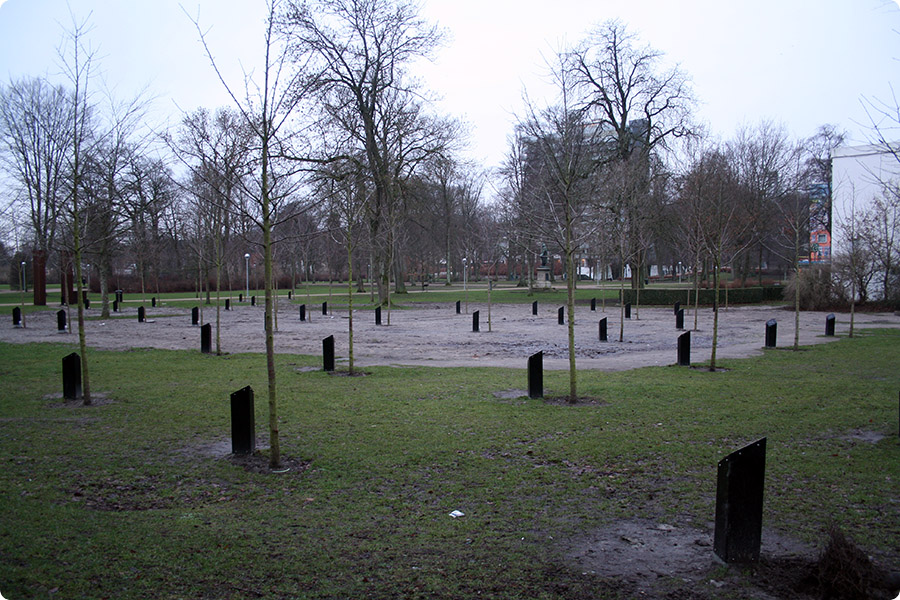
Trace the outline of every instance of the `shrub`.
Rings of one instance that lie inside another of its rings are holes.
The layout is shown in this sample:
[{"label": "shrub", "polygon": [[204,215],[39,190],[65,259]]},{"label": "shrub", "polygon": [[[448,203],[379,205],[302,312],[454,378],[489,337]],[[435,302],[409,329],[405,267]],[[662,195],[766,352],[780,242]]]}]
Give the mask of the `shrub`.
[{"label": "shrub", "polygon": [[791,275],[784,287],[784,299],[793,305],[797,293],[800,298],[800,309],[805,310],[823,310],[834,304],[835,298],[831,277],[830,270],[817,267],[800,270],[799,276],[795,273]]}]

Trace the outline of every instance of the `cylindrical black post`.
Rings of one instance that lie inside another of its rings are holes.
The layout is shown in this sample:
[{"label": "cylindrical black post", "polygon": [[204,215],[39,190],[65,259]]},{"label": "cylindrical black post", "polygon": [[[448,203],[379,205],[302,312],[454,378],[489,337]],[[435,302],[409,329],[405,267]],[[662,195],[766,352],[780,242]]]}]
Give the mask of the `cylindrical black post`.
[{"label": "cylindrical black post", "polygon": [[116,300],[120,303],[124,302],[123,301],[123,290],[116,290],[115,292],[116,296]]},{"label": "cylindrical black post", "polygon": [[688,331],[678,336],[677,349],[677,362],[679,366],[690,366],[691,362],[690,356],[691,350],[690,332]]},{"label": "cylindrical black post", "polygon": [[681,303],[679,302],[675,302],[674,305],[674,314],[676,314],[676,316],[681,308]]},{"label": "cylindrical black post", "polygon": [[599,320],[599,341],[608,341],[607,322],[607,317],[605,317]]},{"label": "cylindrical black post", "polygon": [[192,326],[198,326],[199,324],[199,307],[193,307],[191,311],[191,322]]},{"label": "cylindrical black post", "polygon": [[836,319],[834,314],[829,314],[826,318],[826,331],[825,336],[835,336],[835,323]]},{"label": "cylindrical black post", "polygon": [[630,320],[631,316],[631,303],[626,303],[625,306],[625,318]]},{"label": "cylindrical black post", "polygon": [[85,310],[90,309],[90,298],[88,297],[86,291],[83,295],[83,303]]},{"label": "cylindrical black post", "polygon": [[558,310],[558,324],[562,326],[565,322],[565,314],[564,307],[560,307]]},{"label": "cylindrical black post", "polygon": [[157,302],[156,297],[152,297],[151,300],[151,307],[155,308],[157,304]]},{"label": "cylindrical black post", "polygon": [[12,312],[13,324],[15,328],[21,328],[22,324],[21,322],[22,316],[20,307],[14,307]]},{"label": "cylindrical black post", "polygon": [[532,304],[532,313],[534,316],[538,315],[538,301],[534,301]]},{"label": "cylindrical black post", "polygon": [[113,306],[113,312],[119,312],[119,302],[118,300],[114,300],[113,303],[112,308]]},{"label": "cylindrical black post", "polygon": [[231,309],[231,303],[230,299],[226,299],[225,302],[225,309],[226,311],[230,311]]},{"label": "cylindrical black post", "polygon": [[680,330],[684,330],[684,309],[679,308],[676,314],[676,329]]},{"label": "cylindrical black post", "polygon": [[766,323],[765,336],[765,347],[770,348],[776,348],[777,328],[777,323],[776,319],[771,319]]},{"label": "cylindrical black post", "polygon": [[328,312],[327,301],[326,301],[322,303],[322,314],[326,316],[327,316]]},{"label": "cylindrical black post", "polygon": [[292,291],[289,290],[288,293],[288,299],[291,300],[292,300]]},{"label": "cylindrical black post", "polygon": [[66,324],[67,318],[65,310],[59,310],[57,313],[58,332],[62,333],[66,331]]},{"label": "cylindrical black post", "polygon": [[542,351],[532,355],[528,359],[528,389],[529,397],[534,399],[543,398],[543,353]]},{"label": "cylindrical black post", "polygon": [[252,387],[248,386],[231,394],[230,398],[231,404],[232,439],[232,454],[251,454],[255,449],[255,426],[254,395]]},{"label": "cylindrical black post", "polygon": [[201,326],[201,353],[207,354],[211,354],[211,324],[207,323]]},{"label": "cylindrical black post", "polygon": [[251,296],[251,306],[255,306],[256,304],[256,299],[255,295],[253,296]]},{"label": "cylindrical black post", "polygon": [[243,295],[241,292],[239,295],[239,303],[243,303],[244,299],[243,300]]},{"label": "cylindrical black post", "polygon": [[379,305],[375,310],[375,324],[377,325],[381,325],[382,323],[382,313],[381,308]]},{"label": "cylindrical black post", "polygon": [[333,335],[323,339],[322,343],[323,345],[323,369],[327,372],[331,372],[335,370],[334,337]]},{"label": "cylindrical black post", "polygon": [[139,306],[138,309],[138,321],[141,323],[145,322],[145,310],[144,306]]},{"label": "cylindrical black post", "polygon": [[590,306],[591,306],[590,310],[592,311],[596,311],[596,298],[593,298],[592,297]]},{"label": "cylindrical black post", "polygon": [[306,305],[302,303],[299,307],[299,311],[300,321],[302,322],[306,320]]},{"label": "cylindrical black post", "polygon": [[461,314],[461,301],[457,300],[455,304],[455,308],[456,314]]},{"label": "cylindrical black post", "polygon": [[68,400],[76,400],[82,398],[82,383],[81,360],[79,355],[73,352],[62,359],[63,383],[64,398]]},{"label": "cylindrical black post", "polygon": [[479,332],[479,311],[474,311],[472,315],[472,328],[473,332]]},{"label": "cylindrical black post", "polygon": [[714,551],[724,561],[730,563],[757,562],[760,554],[766,451],[766,437],[730,454],[718,463],[714,542]]}]

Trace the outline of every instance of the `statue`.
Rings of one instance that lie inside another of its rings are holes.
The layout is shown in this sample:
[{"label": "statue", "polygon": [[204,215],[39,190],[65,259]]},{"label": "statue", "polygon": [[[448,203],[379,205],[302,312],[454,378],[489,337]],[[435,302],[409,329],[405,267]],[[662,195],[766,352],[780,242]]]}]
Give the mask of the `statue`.
[{"label": "statue", "polygon": [[540,256],[541,258],[541,267],[548,267],[548,258],[549,254],[546,245],[542,243],[542,247]]}]

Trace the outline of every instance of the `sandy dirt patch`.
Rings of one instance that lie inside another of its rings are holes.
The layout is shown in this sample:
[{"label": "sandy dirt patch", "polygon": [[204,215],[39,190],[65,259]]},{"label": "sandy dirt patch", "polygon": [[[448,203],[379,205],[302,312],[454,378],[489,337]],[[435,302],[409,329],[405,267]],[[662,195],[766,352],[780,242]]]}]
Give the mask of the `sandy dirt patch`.
[{"label": "sandy dirt patch", "polygon": [[[410,303],[408,308],[391,310],[390,324],[385,310],[381,326],[375,325],[373,310],[354,311],[354,345],[356,366],[390,365],[526,367],[527,356],[543,350],[545,369],[568,369],[567,327],[558,323],[558,305],[540,304],[537,316],[532,315],[531,304],[492,305],[489,318],[487,305],[469,304],[468,313],[456,314],[454,303]],[[678,332],[672,308],[643,308],[624,321],[623,338],[619,341],[621,315],[617,306],[591,311],[588,305],[576,306],[576,359],[579,368],[612,371],[648,366],[673,365],[676,361]],[[200,328],[191,325],[190,309],[177,307],[147,308],[147,323],[137,322],[137,306],[131,305],[110,319],[98,320],[99,310],[87,310],[86,336],[89,346],[110,350],[150,347],[164,349],[200,349]],[[778,348],[792,345],[794,332],[794,313],[779,306],[739,306],[720,310],[717,358],[741,358],[760,354],[764,345],[766,321],[775,318],[778,323]],[[307,312],[307,320],[300,321],[298,305],[282,301],[279,310],[275,352],[321,355],[323,339],[333,334],[338,365],[347,361],[349,319],[347,309],[335,309],[323,316],[319,303]],[[220,311],[221,350],[226,353],[264,352],[263,307],[238,304],[233,311]],[[52,342],[77,343],[76,335],[57,332],[55,311],[29,314],[25,329],[13,329],[11,321],[0,330],[0,340],[13,343]],[[712,342],[713,310],[701,307],[695,330],[693,311],[685,315],[685,327],[691,331],[692,363],[709,361]],[[800,345],[808,345],[836,340],[824,336],[826,312],[803,312],[800,317]],[[900,316],[888,313],[868,313],[856,316],[856,328],[900,327]],[[846,335],[849,328],[849,314],[837,314],[837,336]],[[215,345],[215,309],[205,306],[201,321],[213,323],[213,349]],[[607,317],[609,342],[599,342],[599,319]],[[473,332],[473,311],[479,311],[480,332]]]}]

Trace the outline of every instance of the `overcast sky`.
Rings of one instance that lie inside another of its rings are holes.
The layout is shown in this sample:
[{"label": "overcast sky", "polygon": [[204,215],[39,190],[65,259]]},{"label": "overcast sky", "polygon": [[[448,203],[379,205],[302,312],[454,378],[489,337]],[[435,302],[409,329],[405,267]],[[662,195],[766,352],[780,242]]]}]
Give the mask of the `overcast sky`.
[{"label": "overcast sky", "polygon": [[[900,9],[894,0],[551,0],[423,0],[423,15],[448,30],[448,41],[433,64],[421,70],[428,86],[442,97],[441,110],[469,121],[473,134],[470,154],[488,167],[500,164],[517,113],[521,113],[523,88],[535,99],[543,93],[544,58],[566,43],[576,43],[592,25],[615,17],[688,74],[699,102],[696,115],[717,136],[728,139],[739,125],[769,119],[783,122],[796,137],[810,136],[819,124],[835,123],[849,131],[854,141],[864,141],[866,117],[860,106],[860,96],[890,99],[894,88],[900,95]],[[129,97],[145,85],[151,91],[156,118],[176,120],[180,109],[213,108],[229,102],[206,60],[195,29],[183,10],[199,17],[213,50],[230,80],[240,85],[241,65],[251,69],[260,55],[264,0],[0,0],[0,81],[31,75],[58,76],[57,46],[72,22],[69,7],[79,21],[89,17],[93,28],[88,39],[97,50],[104,77],[119,97]]]}]

